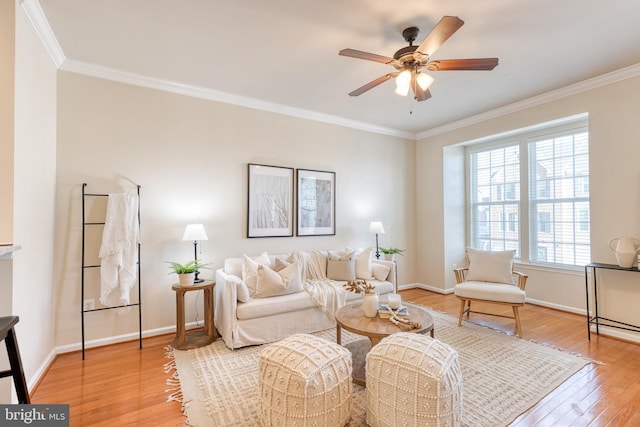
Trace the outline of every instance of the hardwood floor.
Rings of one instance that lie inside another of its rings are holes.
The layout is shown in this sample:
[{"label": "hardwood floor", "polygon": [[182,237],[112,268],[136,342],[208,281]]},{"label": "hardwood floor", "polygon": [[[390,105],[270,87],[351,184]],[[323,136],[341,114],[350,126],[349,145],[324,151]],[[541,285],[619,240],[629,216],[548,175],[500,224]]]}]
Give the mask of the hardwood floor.
[{"label": "hardwood floor", "polygon": [[[144,339],[143,350],[137,349],[137,341],[88,350],[83,363],[80,353],[71,353],[58,356],[39,385],[32,393],[32,403],[69,403],[71,426],[112,426],[117,425],[184,426],[185,420],[178,402],[167,402],[164,365],[167,361],[164,348],[172,341],[173,334]],[[640,345],[593,334],[591,341],[587,340],[586,318],[529,304],[520,310],[524,338],[559,347],[568,352],[576,352],[604,363],[603,365],[588,365],[514,421],[513,426],[640,426]],[[457,317],[460,302],[452,295],[443,295],[419,289],[401,291],[403,299],[416,302]],[[513,320],[472,314],[473,321],[514,335],[515,324]],[[475,308],[482,310],[482,306],[478,304]]]}]

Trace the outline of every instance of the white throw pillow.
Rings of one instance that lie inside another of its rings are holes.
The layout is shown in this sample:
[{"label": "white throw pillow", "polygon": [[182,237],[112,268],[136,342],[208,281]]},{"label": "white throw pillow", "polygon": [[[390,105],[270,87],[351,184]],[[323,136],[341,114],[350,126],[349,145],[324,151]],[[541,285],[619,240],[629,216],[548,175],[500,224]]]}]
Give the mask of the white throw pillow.
[{"label": "white throw pillow", "polygon": [[282,258],[278,256],[275,260],[274,264],[271,268],[275,271],[280,271],[287,267],[293,262]]},{"label": "white throw pillow", "polygon": [[327,279],[342,281],[354,280],[356,279],[355,268],[355,259],[354,250],[348,248],[341,251],[328,251],[327,270]]},{"label": "white throw pillow", "polygon": [[356,271],[356,277],[359,279],[370,280],[374,278],[373,273],[371,260],[374,248],[370,247],[365,249],[360,250],[360,249],[356,251],[356,261],[355,265]]},{"label": "white throw pillow", "polygon": [[237,301],[242,302],[247,302],[250,300],[250,296],[249,291],[244,281],[239,277],[229,275],[229,282],[236,285],[236,291],[237,295],[236,297]]},{"label": "white throw pillow", "polygon": [[329,259],[327,267],[327,278],[331,280],[342,281],[350,281],[356,279],[355,266],[355,259],[345,260],[337,260]]},{"label": "white throw pillow", "polygon": [[469,269],[466,278],[469,281],[477,281],[503,283],[515,283],[512,273],[516,250],[500,251],[482,251],[471,248],[467,248],[467,254],[469,262]]},{"label": "white throw pillow", "polygon": [[381,264],[376,263],[372,263],[372,270],[374,278],[379,281],[386,281],[390,271],[391,270],[389,266]]},{"label": "white throw pillow", "polygon": [[257,287],[253,298],[263,298],[288,294],[303,291],[302,283],[300,279],[300,273],[299,264],[296,262],[278,272],[262,264],[258,266],[257,273]]},{"label": "white throw pillow", "polygon": [[255,257],[250,257],[246,255],[243,255],[242,268],[242,278],[246,285],[249,290],[250,295],[253,296],[255,294],[257,283],[257,271],[258,265],[263,265],[270,266],[270,259],[267,253],[265,252],[259,256]]}]

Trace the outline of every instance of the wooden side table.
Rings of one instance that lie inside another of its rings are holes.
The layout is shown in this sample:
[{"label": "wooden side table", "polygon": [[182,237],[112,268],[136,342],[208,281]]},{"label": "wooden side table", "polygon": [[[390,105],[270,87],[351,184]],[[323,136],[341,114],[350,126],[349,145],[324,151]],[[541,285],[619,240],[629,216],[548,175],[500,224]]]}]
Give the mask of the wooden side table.
[{"label": "wooden side table", "polygon": [[[176,313],[177,331],[176,336],[172,343],[173,347],[179,350],[185,350],[197,348],[205,346],[215,341],[218,336],[214,323],[213,289],[215,285],[215,281],[205,281],[205,282],[188,286],[182,286],[175,284],[171,287],[176,293]],[[191,331],[187,333],[185,321],[184,299],[186,292],[204,290],[204,328]]]}]

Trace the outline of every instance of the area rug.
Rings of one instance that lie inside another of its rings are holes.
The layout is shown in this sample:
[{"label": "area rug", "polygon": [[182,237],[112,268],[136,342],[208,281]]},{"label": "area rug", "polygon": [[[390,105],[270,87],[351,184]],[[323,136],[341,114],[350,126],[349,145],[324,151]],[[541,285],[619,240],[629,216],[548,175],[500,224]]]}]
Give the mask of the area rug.
[{"label": "area rug", "polygon": [[[456,318],[431,310],[434,321],[436,338],[450,345],[458,351],[464,384],[462,426],[506,426],[567,379],[591,361],[582,357],[466,322],[463,327],[458,327]],[[189,351],[168,350],[168,355],[172,360],[166,364],[166,371],[173,374],[168,383],[173,385],[169,399],[181,401],[189,426],[259,426],[258,389],[258,373],[259,355],[265,346],[256,346],[233,350],[227,348],[221,339],[209,346]],[[355,427],[366,426],[366,389],[354,384],[352,417],[349,426]],[[342,339],[343,344],[364,338],[343,330]],[[335,328],[316,333],[324,338],[335,341]]]}]

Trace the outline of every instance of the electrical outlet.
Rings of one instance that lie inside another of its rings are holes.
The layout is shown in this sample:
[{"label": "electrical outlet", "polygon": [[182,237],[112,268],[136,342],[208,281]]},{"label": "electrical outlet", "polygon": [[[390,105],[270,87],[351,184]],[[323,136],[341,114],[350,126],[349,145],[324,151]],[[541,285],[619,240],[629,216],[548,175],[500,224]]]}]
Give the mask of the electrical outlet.
[{"label": "electrical outlet", "polygon": [[95,299],[85,299],[84,302],[83,307],[84,311],[94,310],[95,308]]}]

